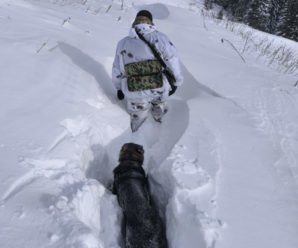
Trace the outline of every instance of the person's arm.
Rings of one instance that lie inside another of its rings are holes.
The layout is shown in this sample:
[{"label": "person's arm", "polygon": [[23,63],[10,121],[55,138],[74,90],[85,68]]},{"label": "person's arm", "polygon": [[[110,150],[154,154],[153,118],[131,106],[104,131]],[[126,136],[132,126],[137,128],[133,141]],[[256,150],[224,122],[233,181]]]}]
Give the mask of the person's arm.
[{"label": "person's arm", "polygon": [[174,75],[176,81],[173,85],[178,86],[182,85],[183,81],[183,77],[180,65],[180,61],[178,57],[177,51],[175,47],[172,42],[168,39],[166,35],[162,35],[161,40],[161,45],[160,49],[159,49],[166,64],[170,69]]},{"label": "person's arm", "polygon": [[122,74],[120,66],[120,55],[118,51],[119,51],[119,43],[118,43],[114,60],[112,70],[112,81],[114,85],[114,86],[117,90],[121,90],[121,86]]},{"label": "person's arm", "polygon": [[121,100],[125,97],[121,89],[122,78],[123,74],[122,69],[121,71],[120,60],[123,58],[119,57],[122,55],[119,52],[119,50],[120,44],[118,43],[114,60],[112,70],[112,81],[117,91],[117,96],[119,100]]}]

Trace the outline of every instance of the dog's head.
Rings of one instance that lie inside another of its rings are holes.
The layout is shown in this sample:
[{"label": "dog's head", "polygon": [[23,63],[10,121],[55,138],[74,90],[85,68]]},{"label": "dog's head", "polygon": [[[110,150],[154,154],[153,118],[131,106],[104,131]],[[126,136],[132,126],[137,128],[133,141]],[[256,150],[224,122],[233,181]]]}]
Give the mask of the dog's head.
[{"label": "dog's head", "polygon": [[120,163],[125,161],[129,162],[129,161],[133,162],[137,162],[140,167],[143,163],[144,159],[144,150],[142,146],[137,144],[131,143],[127,143],[122,146],[119,157],[119,161]]}]

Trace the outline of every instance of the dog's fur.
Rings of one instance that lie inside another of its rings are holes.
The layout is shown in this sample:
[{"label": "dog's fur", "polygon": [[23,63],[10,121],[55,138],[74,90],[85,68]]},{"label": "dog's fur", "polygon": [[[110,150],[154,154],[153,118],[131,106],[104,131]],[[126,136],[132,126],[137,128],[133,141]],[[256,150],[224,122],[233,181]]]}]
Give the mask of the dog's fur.
[{"label": "dog's fur", "polygon": [[114,171],[114,192],[117,196],[120,207],[123,209],[124,218],[123,229],[125,248],[167,248],[167,242],[164,228],[158,212],[153,203],[150,195],[148,181],[142,166],[144,155],[143,147],[139,145],[131,143],[127,143],[122,147],[119,158],[119,164]]}]

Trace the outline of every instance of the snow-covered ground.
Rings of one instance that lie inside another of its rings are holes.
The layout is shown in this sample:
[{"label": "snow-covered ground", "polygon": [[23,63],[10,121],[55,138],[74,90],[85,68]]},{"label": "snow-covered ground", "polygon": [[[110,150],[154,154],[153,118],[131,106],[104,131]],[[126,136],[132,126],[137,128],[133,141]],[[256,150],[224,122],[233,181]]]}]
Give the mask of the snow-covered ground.
[{"label": "snow-covered ground", "polygon": [[[150,177],[152,192],[158,202],[166,223],[170,248],[265,248],[298,248],[298,87],[294,86],[297,80],[297,74],[282,74],[274,64],[269,67],[259,55],[252,51],[244,53],[245,64],[227,42],[221,43],[221,38],[227,39],[241,50],[244,41],[209,18],[202,18],[199,4],[188,0],[164,1],[154,4],[150,1],[125,1],[122,10],[121,1],[95,0],[80,1],[44,0],[2,0],[0,4],[0,159],[1,163],[0,184],[0,243],[3,248],[35,248],[39,247],[60,248],[114,248],[119,247],[121,213],[116,198],[109,190],[120,147],[127,142],[135,142],[143,145],[145,149],[145,161],[144,166]],[[144,7],[152,11],[158,29],[167,33],[178,49],[182,61],[185,83],[169,101],[170,110],[161,126],[150,119],[133,135],[130,130],[129,121],[123,102],[118,101],[111,83],[111,67],[117,42],[126,35],[136,12]],[[284,42],[298,53],[298,43],[276,37],[277,42]]]}]

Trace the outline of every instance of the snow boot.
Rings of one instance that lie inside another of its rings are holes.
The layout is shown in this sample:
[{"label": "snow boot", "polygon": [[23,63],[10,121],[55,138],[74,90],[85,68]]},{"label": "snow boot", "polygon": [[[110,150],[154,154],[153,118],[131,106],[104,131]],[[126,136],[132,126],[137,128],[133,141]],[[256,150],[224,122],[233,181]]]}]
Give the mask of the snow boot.
[{"label": "snow boot", "polygon": [[137,101],[133,100],[129,100],[127,103],[127,105],[128,111],[130,115],[130,119],[131,127],[132,132],[136,132],[139,128],[145,121],[147,118],[149,111],[150,107],[150,103],[148,101],[144,100],[139,100]]},{"label": "snow boot", "polygon": [[136,132],[139,128],[145,121],[147,118],[147,116],[143,117],[141,117],[137,114],[136,113],[132,113],[130,116],[131,124],[131,128],[132,132]]},{"label": "snow boot", "polygon": [[151,111],[153,119],[157,122],[162,123],[163,116],[168,112],[168,108],[164,102],[151,102],[152,106]]}]

